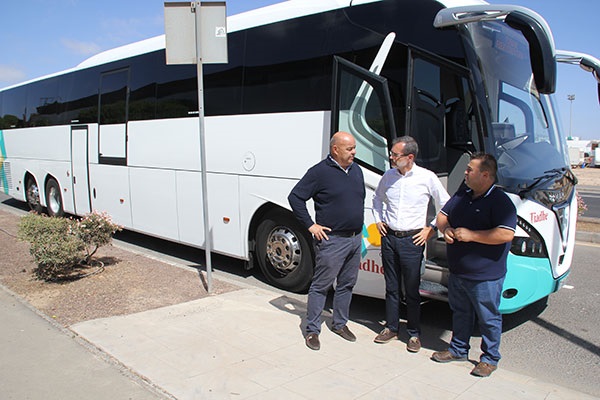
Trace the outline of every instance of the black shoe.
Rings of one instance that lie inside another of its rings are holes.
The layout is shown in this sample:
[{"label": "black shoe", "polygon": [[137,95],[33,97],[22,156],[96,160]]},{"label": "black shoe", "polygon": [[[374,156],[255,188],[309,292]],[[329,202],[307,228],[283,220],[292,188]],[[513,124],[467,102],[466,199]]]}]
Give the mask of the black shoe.
[{"label": "black shoe", "polygon": [[356,341],[356,337],[349,329],[346,325],[341,328],[337,330],[332,330],[332,331],[340,336],[344,339],[351,342],[355,342]]},{"label": "black shoe", "polygon": [[317,333],[309,333],[305,338],[305,342],[307,346],[308,347],[312,350],[316,350],[315,351],[320,349],[320,345],[319,336]]}]

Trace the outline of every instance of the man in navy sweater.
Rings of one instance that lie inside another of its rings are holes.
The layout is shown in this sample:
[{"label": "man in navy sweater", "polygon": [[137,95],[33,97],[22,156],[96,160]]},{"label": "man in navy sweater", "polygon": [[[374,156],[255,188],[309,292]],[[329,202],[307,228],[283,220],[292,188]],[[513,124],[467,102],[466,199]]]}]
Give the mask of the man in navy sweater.
[{"label": "man in navy sweater", "polygon": [[[330,144],[330,154],[323,160],[309,169],[288,196],[288,200],[296,217],[311,233],[315,241],[315,265],[313,279],[308,293],[307,322],[305,340],[308,347],[313,350],[320,350],[321,313],[324,309],[327,293],[337,279],[333,303],[333,314],[332,331],[348,341],[355,341],[357,337],[347,328],[352,291],[357,279],[361,255],[362,237],[362,229],[364,221],[364,210],[365,188],[362,170],[354,161],[356,150],[355,140],[351,134],[344,132],[338,132],[332,136]],[[313,222],[306,206],[306,202],[313,198],[316,216]]]}]

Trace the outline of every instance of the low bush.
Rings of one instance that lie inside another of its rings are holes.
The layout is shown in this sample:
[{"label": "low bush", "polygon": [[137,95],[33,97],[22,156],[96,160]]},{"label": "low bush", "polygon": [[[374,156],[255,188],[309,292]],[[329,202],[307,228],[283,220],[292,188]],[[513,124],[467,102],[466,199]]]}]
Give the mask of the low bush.
[{"label": "low bush", "polygon": [[30,243],[30,252],[37,266],[34,272],[39,279],[50,281],[68,277],[75,268],[90,264],[92,257],[99,247],[109,244],[115,232],[123,229],[118,225],[113,223],[110,217],[105,213],[94,212],[84,216],[80,221],[72,218],[62,218],[50,217],[34,213],[30,213],[22,218],[19,224],[18,239]]}]

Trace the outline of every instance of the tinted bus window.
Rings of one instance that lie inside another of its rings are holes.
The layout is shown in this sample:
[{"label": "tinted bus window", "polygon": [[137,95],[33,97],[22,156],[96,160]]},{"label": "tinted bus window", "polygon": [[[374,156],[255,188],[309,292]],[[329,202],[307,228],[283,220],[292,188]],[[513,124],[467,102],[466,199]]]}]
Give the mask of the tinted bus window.
[{"label": "tinted bus window", "polygon": [[92,68],[68,74],[62,78],[59,90],[61,99],[64,99],[65,104],[59,117],[61,124],[82,123],[98,123],[98,97],[99,73],[97,68]]},{"label": "tinted bus window", "polygon": [[130,82],[129,113],[128,120],[150,120],[156,118],[157,98],[157,87],[160,76],[166,72],[164,69],[164,56],[161,58],[161,52],[156,52],[147,54],[132,59]]},{"label": "tinted bus window", "polygon": [[[198,97],[197,90],[196,65],[173,65],[167,66],[165,64],[163,77],[157,84],[157,107],[156,118],[165,118],[190,117],[198,115]],[[162,54],[164,58],[164,50]]]},{"label": "tinted bus window", "polygon": [[258,27],[247,31],[244,78],[243,113],[302,111],[320,110],[330,108],[332,58],[330,54],[314,57],[319,53],[314,49],[322,49],[329,38],[323,35],[327,32],[327,27],[332,19],[327,15],[317,15]]},{"label": "tinted bus window", "polygon": [[241,114],[242,108],[243,60],[246,32],[234,32],[228,36],[228,64],[213,64],[204,66],[204,81],[205,111],[206,115],[230,115]]},{"label": "tinted bus window", "polygon": [[118,124],[126,122],[126,111],[127,89],[129,70],[122,70],[121,71],[113,72],[102,75],[101,84],[101,96],[100,100],[101,106],[100,119],[99,124]]},{"label": "tinted bus window", "polygon": [[4,129],[17,128],[25,127],[26,113],[26,87],[16,87],[5,92],[3,103],[3,117],[2,115]]},{"label": "tinted bus window", "polygon": [[58,82],[59,78],[51,78],[29,84],[27,92],[27,126],[35,127],[36,126],[48,126],[57,124],[57,120],[62,106],[59,95]]}]

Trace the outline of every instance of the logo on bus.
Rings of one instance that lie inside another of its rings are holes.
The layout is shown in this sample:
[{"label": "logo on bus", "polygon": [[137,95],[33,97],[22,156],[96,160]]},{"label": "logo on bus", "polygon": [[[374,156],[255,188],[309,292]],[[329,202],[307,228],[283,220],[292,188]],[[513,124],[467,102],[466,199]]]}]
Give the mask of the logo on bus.
[{"label": "logo on bus", "polygon": [[538,213],[533,213],[535,212],[530,213],[530,219],[532,223],[536,223],[541,222],[548,220],[549,214],[543,210]]},{"label": "logo on bus", "polygon": [[383,275],[384,273],[384,269],[382,265],[377,264],[375,260],[369,258],[364,260],[363,260],[360,265],[359,270],[374,273]]}]

